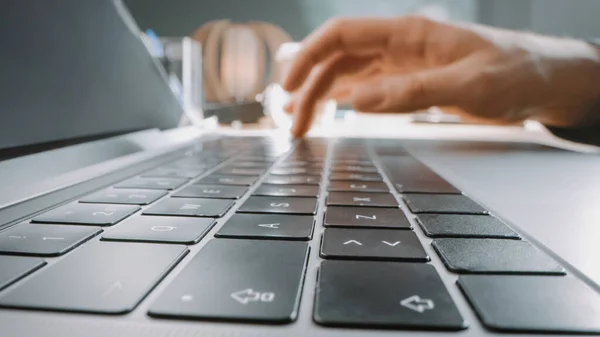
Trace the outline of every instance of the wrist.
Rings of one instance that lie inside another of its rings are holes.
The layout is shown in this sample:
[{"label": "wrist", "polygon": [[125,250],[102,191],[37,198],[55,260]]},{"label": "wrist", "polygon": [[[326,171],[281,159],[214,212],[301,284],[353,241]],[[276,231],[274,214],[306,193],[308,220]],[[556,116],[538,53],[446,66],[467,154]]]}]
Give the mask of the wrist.
[{"label": "wrist", "polygon": [[537,98],[538,102],[536,112],[531,118],[539,121],[548,126],[561,128],[578,129],[600,124],[600,46],[587,41],[561,38],[541,37],[537,42],[536,48],[539,60],[538,68],[545,82],[545,88]]}]

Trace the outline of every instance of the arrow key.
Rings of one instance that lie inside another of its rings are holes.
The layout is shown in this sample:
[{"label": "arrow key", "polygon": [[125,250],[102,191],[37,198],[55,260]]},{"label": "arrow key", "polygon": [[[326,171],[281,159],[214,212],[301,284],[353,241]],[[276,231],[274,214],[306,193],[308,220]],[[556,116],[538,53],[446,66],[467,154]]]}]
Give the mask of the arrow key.
[{"label": "arrow key", "polygon": [[384,230],[333,228],[326,228],[323,235],[321,250],[321,257],[335,259],[374,260],[406,261],[417,262],[428,262],[429,258],[427,254],[424,250],[417,237],[413,232],[404,230]]},{"label": "arrow key", "polygon": [[319,324],[327,326],[401,328],[432,330],[460,330],[465,328],[465,323],[433,266],[424,264],[353,261],[324,261],[321,265],[317,284],[314,320]]}]

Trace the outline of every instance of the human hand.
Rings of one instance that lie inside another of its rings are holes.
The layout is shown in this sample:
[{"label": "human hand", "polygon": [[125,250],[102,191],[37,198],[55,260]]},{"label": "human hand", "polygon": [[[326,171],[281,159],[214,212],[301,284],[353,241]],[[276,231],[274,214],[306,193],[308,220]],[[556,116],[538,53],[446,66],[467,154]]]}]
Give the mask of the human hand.
[{"label": "human hand", "polygon": [[513,123],[532,118],[550,126],[575,127],[600,121],[600,50],[584,41],[548,37],[527,33],[504,30],[478,25],[441,23],[418,17],[411,16],[395,18],[333,19],[304,40],[283,86],[294,97],[284,108],[295,115],[292,135],[300,138],[309,129],[317,102],[328,99],[349,100],[356,110],[368,112],[410,112],[435,106],[464,118],[499,124]]}]

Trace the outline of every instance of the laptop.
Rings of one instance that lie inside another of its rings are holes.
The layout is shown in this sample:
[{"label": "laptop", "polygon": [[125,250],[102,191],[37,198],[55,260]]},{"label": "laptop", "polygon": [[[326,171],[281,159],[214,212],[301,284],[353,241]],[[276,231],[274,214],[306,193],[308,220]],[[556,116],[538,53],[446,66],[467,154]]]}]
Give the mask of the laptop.
[{"label": "laptop", "polygon": [[1,124],[0,141],[0,337],[61,336],[177,336],[324,336],[523,336],[600,334],[600,196],[600,158],[536,144],[509,142],[415,140],[397,138],[321,137],[292,142],[268,132],[258,136],[241,131],[225,134],[181,125],[184,114],[161,72],[139,38],[139,30],[120,1],[78,1],[4,0],[0,17],[0,98]]}]

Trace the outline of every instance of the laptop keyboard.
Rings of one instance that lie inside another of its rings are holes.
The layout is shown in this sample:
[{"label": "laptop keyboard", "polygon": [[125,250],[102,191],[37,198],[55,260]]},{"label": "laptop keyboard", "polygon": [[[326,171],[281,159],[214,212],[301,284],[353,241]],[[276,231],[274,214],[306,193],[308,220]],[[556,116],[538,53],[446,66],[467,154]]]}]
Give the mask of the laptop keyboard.
[{"label": "laptop keyboard", "polygon": [[[203,142],[202,147],[176,160],[66,203],[0,232],[0,307],[9,308],[109,314],[131,313],[158,284],[162,287],[146,314],[150,317],[269,324],[296,324],[300,301],[312,302],[314,322],[322,326],[456,331],[469,328],[446,287],[456,286],[443,281],[417,232],[433,239],[432,247],[449,272],[458,276],[458,285],[483,325],[497,331],[600,333],[600,294],[565,271],[559,264],[407,152],[394,140],[311,139],[298,142],[291,150],[266,138],[228,137]],[[314,299],[303,295],[307,268],[319,268]],[[160,283],[183,259],[190,261],[165,285]],[[196,254],[188,254],[192,245],[203,245]],[[308,246],[313,240],[320,242],[318,252]],[[309,256],[319,255],[315,265],[309,264]]]}]

